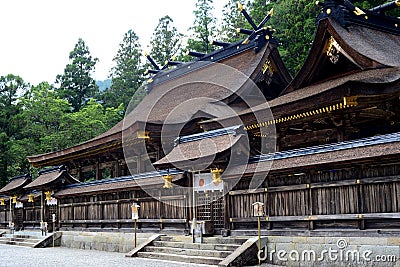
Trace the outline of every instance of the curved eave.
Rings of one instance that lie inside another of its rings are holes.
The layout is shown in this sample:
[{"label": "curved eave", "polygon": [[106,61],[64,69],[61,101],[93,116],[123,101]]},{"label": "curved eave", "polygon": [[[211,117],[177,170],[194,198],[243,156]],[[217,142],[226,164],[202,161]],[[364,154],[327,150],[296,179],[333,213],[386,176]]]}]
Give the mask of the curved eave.
[{"label": "curved eave", "polygon": [[27,156],[28,162],[32,164],[33,167],[54,166],[58,165],[72,159],[85,157],[98,154],[108,150],[117,148],[121,146],[121,131],[113,134],[100,138],[93,139],[75,146],[62,150],[44,154],[31,156]]},{"label": "curved eave", "polygon": [[154,163],[154,165],[159,167],[164,168],[171,165],[174,166],[179,166],[183,168],[190,169],[194,169],[194,165],[198,164],[200,165],[204,163],[210,161],[210,157],[214,157],[219,154],[223,153],[227,151],[239,143],[243,136],[243,134],[227,134],[225,135],[217,136],[210,138],[205,138],[179,144],[170,151],[165,157]]},{"label": "curved eave", "polygon": [[[399,36],[357,25],[350,26],[347,30],[338,24],[334,19],[327,18],[319,21],[313,44],[303,66],[295,77],[282,94],[286,94],[315,83],[322,82],[328,78],[318,81],[313,78],[319,70],[322,69],[327,57],[326,52],[328,45],[329,38],[332,36],[342,49],[347,55],[355,66],[355,71],[387,67],[400,67],[400,62],[395,58],[400,58],[400,38]],[[349,73],[344,72],[339,74],[339,76],[348,75]],[[329,77],[333,79],[338,77]]]},{"label": "curved eave", "polygon": [[17,177],[11,180],[7,185],[0,189],[0,194],[12,195],[13,194],[23,190],[24,186],[25,186],[31,182],[32,180],[30,176],[25,176],[21,177]]},{"label": "curved eave", "polygon": [[24,186],[24,189],[29,190],[40,190],[44,189],[48,190],[58,186],[61,185],[66,185],[70,184],[79,183],[79,181],[72,177],[66,170],[61,170],[63,171],[54,171],[42,174],[30,183],[28,185]]}]

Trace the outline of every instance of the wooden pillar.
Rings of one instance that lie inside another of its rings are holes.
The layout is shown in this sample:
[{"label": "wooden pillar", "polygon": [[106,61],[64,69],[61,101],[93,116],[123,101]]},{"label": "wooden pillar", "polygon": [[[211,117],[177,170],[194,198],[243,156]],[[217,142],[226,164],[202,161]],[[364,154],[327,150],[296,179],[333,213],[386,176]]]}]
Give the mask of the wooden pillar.
[{"label": "wooden pillar", "polygon": [[188,221],[193,219],[195,215],[194,216],[193,207],[194,203],[193,198],[193,189],[194,191],[193,177],[194,173],[190,171],[187,172],[188,185],[187,190],[188,198],[187,198],[189,210],[188,213],[188,217],[189,215]]},{"label": "wooden pillar", "polygon": [[121,160],[117,160],[116,163],[115,169],[116,173],[116,177],[120,177],[122,176],[121,169]]},{"label": "wooden pillar", "polygon": [[83,176],[82,167],[82,163],[79,163],[78,168],[78,180],[81,182],[83,182]]},{"label": "wooden pillar", "polygon": [[[314,172],[312,169],[309,173],[306,173],[307,177],[308,191],[309,203],[309,210],[308,215],[310,216],[314,215],[313,212],[313,194],[311,186],[312,180],[312,176]],[[314,230],[314,222],[311,220],[309,220],[309,230]]]},{"label": "wooden pillar", "polygon": [[100,161],[98,160],[97,159],[95,167],[96,173],[96,180],[100,180],[102,179],[102,175],[100,167]]},{"label": "wooden pillar", "polygon": [[269,180],[267,175],[265,186],[266,186],[264,190],[266,195],[265,196],[265,210],[267,225],[266,223],[267,230],[271,230],[272,229],[272,225],[270,221],[269,222],[270,212],[270,199],[269,201],[270,195],[269,189],[270,185],[270,178]]},{"label": "wooden pillar", "polygon": [[229,183],[228,181],[224,181],[224,195],[223,193],[224,199],[223,198],[224,204],[224,227],[227,233],[231,230],[230,223],[231,214],[230,199],[231,197],[229,193],[230,193],[228,189],[229,189]]},{"label": "wooden pillar", "polygon": [[363,202],[364,195],[363,184],[362,186],[361,179],[364,172],[365,165],[363,164],[364,165],[360,166],[361,169],[360,174],[356,182],[357,184],[358,189],[357,194],[358,192],[359,205],[358,209],[360,216],[359,220],[360,218],[359,226],[360,230],[365,230],[365,221],[362,217],[361,214],[363,214],[365,208],[364,207],[364,200]]}]

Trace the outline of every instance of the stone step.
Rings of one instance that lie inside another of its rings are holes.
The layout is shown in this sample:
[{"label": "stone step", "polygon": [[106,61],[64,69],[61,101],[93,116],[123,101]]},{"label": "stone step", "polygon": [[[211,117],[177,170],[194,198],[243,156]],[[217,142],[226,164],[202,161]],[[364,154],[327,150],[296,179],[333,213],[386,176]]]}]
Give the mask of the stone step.
[{"label": "stone step", "polygon": [[232,252],[236,250],[241,245],[237,244],[215,244],[193,243],[185,242],[165,241],[155,241],[154,240],[153,245],[157,247],[165,247],[182,248],[189,249],[210,250],[230,251]]},{"label": "stone step", "polygon": [[13,245],[29,247],[33,247],[36,243],[37,242],[30,242],[16,241],[4,240],[0,240],[0,244],[9,245]]},{"label": "stone step", "polygon": [[191,263],[200,264],[217,265],[224,259],[222,258],[211,257],[199,256],[193,256],[174,254],[163,253],[147,252],[138,252],[138,257],[153,259],[180,262]]},{"label": "stone step", "polygon": [[[208,244],[236,244],[241,245],[245,242],[246,242],[248,238],[246,237],[203,237],[203,243]],[[181,241],[188,242],[192,242],[192,237],[185,237],[183,241],[181,236],[162,236],[160,240],[162,241],[175,242],[183,242]]]},{"label": "stone step", "polygon": [[48,237],[49,236],[45,236],[37,235],[34,231],[32,236],[27,233],[7,234],[0,237],[0,244],[14,245],[21,246],[29,247],[33,247],[44,239]]},{"label": "stone step", "polygon": [[29,240],[33,242],[38,242],[43,239],[38,238],[34,237],[36,238],[31,238],[27,237],[29,238],[24,237],[26,238],[16,237],[0,237],[0,241],[1,240],[5,239],[3,240],[18,241],[25,241]]},{"label": "stone step", "polygon": [[175,254],[191,256],[199,256],[215,258],[225,258],[231,254],[231,251],[206,250],[192,249],[180,248],[166,247],[162,247],[148,246],[144,248],[144,252],[149,252],[160,253],[171,254],[169,255]]}]

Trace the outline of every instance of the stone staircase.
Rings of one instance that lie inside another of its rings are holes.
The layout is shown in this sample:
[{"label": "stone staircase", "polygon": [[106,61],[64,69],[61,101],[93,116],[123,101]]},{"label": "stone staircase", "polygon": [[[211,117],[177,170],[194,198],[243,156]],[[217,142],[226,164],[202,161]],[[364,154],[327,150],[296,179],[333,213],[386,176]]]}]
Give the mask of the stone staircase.
[{"label": "stone staircase", "polygon": [[46,239],[47,239],[52,236],[51,234],[47,234],[47,236],[43,236],[42,237],[41,232],[35,232],[31,231],[33,232],[16,232],[13,234],[2,234],[0,237],[0,244],[11,245],[23,246],[28,247],[36,247]]},{"label": "stone staircase", "polygon": [[243,237],[203,237],[203,243],[192,243],[192,236],[161,236],[158,241],[154,241],[137,253],[137,257],[180,262],[213,265],[217,265],[242,245],[248,239]]}]

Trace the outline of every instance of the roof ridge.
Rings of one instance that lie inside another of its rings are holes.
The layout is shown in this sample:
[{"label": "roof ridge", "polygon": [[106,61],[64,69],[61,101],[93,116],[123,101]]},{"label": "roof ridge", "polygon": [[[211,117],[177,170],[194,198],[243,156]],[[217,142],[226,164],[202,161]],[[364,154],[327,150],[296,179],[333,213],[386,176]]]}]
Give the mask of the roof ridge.
[{"label": "roof ridge", "polygon": [[398,6],[399,1],[393,1],[368,10],[362,9],[354,5],[351,1],[343,0],[325,0],[325,2],[321,2],[317,1],[317,5],[321,6],[323,9],[317,18],[317,23],[326,18],[333,18],[343,27],[347,27],[351,25],[358,25],[398,35],[400,35],[400,19],[390,16],[385,15],[384,12],[388,10],[385,5],[392,5],[392,9]]}]

